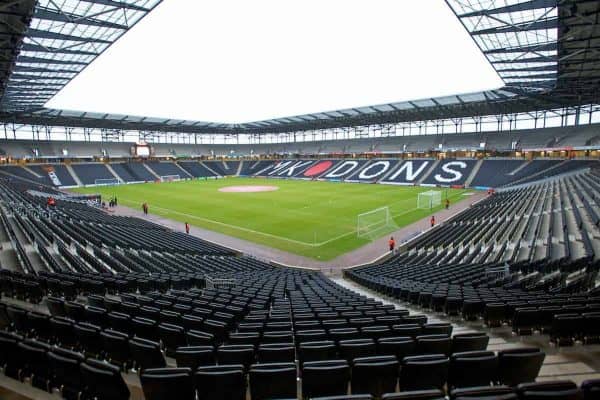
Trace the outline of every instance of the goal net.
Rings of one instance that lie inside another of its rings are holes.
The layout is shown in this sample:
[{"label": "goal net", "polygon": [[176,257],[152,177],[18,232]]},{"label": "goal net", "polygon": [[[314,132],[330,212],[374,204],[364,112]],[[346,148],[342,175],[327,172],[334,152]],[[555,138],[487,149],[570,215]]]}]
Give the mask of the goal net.
[{"label": "goal net", "polygon": [[166,175],[164,176],[160,176],[160,181],[163,182],[171,182],[180,180],[180,175]]},{"label": "goal net", "polygon": [[95,179],[94,182],[95,185],[118,185],[122,182],[119,179],[115,178],[110,178],[106,179]]},{"label": "goal net", "polygon": [[390,212],[389,207],[385,206],[377,209],[360,214],[357,217],[357,238],[364,238],[372,240],[385,234],[393,231],[397,229],[397,227]]},{"label": "goal net", "polygon": [[437,206],[441,205],[441,191],[435,191],[431,190],[433,191],[429,191],[423,192],[418,194],[418,209],[431,209]]}]

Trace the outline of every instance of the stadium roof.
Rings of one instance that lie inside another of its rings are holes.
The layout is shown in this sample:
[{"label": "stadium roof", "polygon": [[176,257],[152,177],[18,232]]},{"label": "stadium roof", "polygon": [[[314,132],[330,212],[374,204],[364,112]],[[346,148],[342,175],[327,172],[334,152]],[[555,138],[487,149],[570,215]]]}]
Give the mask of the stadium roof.
[{"label": "stadium roof", "polygon": [[18,112],[39,109],[55,94],[105,50],[156,6],[161,0],[21,0],[13,1],[9,0],[0,5],[0,50],[3,56],[0,62],[0,85],[2,92],[0,106],[3,111]]},{"label": "stadium roof", "polygon": [[207,133],[271,133],[363,125],[527,112],[588,104],[597,104],[600,96],[600,2],[595,0],[445,0],[506,84],[499,90],[316,113],[242,124],[227,124],[47,109],[42,105],[123,34],[157,5],[162,0],[39,0],[19,0],[0,5],[0,51],[4,58],[0,60],[0,120],[25,124],[172,132]]}]

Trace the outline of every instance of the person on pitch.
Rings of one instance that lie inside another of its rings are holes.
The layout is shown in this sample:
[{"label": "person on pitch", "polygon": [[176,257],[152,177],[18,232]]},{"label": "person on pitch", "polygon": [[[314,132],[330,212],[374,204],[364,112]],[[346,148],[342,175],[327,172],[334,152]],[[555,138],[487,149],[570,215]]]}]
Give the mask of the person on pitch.
[{"label": "person on pitch", "polygon": [[388,240],[389,247],[389,251],[392,252],[394,251],[395,245],[395,241],[393,237],[390,237],[389,242]]},{"label": "person on pitch", "polygon": [[436,216],[432,215],[430,220],[430,224],[432,228],[435,226],[435,217]]},{"label": "person on pitch", "polygon": [[190,226],[188,222],[185,222],[185,228],[186,234],[189,234],[190,232]]}]

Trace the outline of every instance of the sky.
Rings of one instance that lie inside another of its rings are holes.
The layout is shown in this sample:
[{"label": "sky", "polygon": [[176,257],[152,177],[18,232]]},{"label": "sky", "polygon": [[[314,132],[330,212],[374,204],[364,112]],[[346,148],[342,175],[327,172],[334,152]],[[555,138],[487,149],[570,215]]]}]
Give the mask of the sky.
[{"label": "sky", "polygon": [[45,105],[50,108],[227,123],[242,123],[296,115],[494,89],[504,85],[444,0],[165,0],[161,4],[98,58]]}]

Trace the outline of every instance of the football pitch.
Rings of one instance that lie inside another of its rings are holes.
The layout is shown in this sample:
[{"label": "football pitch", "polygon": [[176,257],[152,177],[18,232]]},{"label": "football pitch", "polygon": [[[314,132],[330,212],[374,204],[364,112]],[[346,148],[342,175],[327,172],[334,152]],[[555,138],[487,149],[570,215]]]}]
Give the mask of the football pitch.
[{"label": "football pitch", "polygon": [[[371,240],[388,234],[393,230],[410,224],[435,212],[444,206],[439,206],[432,209],[418,209],[417,204],[418,193],[430,190],[440,190],[443,204],[447,195],[452,204],[463,199],[468,190],[401,186],[251,178],[227,178],[216,180],[198,180],[80,188],[74,190],[83,193],[97,193],[107,200],[112,196],[117,196],[119,204],[141,210],[141,204],[147,201],[150,213],[236,237],[293,253],[326,261],[366,244]],[[357,215],[387,206],[394,225],[382,227],[366,237],[357,237]],[[219,190],[227,187],[244,185],[263,186],[275,186],[278,190],[259,192],[224,192]]]}]

